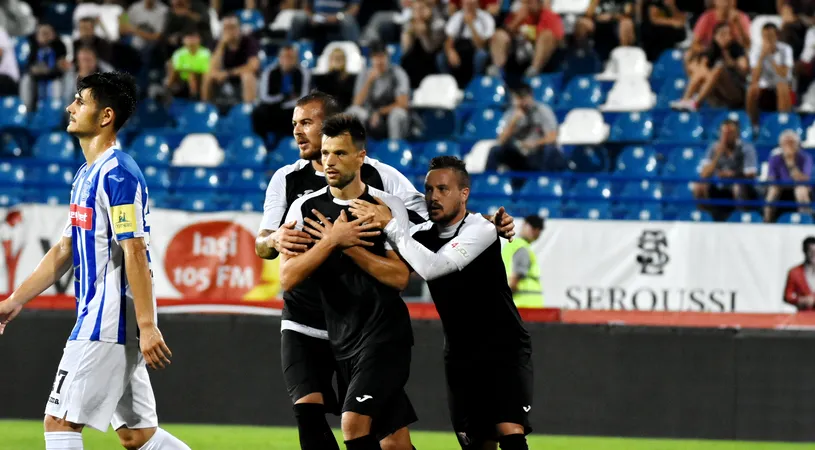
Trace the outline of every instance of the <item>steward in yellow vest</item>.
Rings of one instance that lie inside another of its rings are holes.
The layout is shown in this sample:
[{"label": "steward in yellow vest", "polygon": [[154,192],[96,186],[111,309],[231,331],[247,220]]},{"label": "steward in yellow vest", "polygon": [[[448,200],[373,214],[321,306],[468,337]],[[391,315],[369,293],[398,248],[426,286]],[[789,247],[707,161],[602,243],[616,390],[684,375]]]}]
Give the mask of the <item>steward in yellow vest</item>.
[{"label": "steward in yellow vest", "polygon": [[530,216],[525,218],[519,237],[510,242],[506,243],[502,250],[502,258],[507,272],[508,282],[513,294],[513,300],[517,307],[526,308],[543,308],[543,295],[540,280],[540,271],[535,254],[531,247],[531,243],[538,239],[544,228],[544,223],[542,218],[535,216]]}]

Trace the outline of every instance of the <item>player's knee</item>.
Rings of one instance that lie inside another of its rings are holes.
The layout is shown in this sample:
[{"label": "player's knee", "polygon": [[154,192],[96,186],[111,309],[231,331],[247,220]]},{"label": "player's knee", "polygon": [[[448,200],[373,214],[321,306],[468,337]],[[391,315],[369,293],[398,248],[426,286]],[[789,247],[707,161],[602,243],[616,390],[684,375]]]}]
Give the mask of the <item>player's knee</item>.
[{"label": "player's knee", "polygon": [[155,428],[132,430],[126,428],[122,428],[117,431],[121,446],[128,450],[137,450],[144,446],[152,437],[156,430]]},{"label": "player's knee", "polygon": [[380,440],[380,446],[382,450],[413,450],[413,445],[412,445],[408,428],[405,427]]},{"label": "player's knee", "polygon": [[72,432],[81,432],[83,428],[83,425],[75,424],[59,418],[50,415],[46,415],[43,423],[45,432]]},{"label": "player's knee", "polygon": [[298,404],[318,404],[323,405],[324,401],[322,393],[310,393],[298,399],[293,403]]},{"label": "player's knee", "polygon": [[521,424],[511,423],[505,422],[498,424],[497,429],[499,435],[502,436],[517,434],[524,434],[525,429]]},{"label": "player's knee", "polygon": [[350,440],[366,436],[370,434],[371,422],[371,417],[347,411],[342,414],[341,423],[341,427],[344,440]]}]

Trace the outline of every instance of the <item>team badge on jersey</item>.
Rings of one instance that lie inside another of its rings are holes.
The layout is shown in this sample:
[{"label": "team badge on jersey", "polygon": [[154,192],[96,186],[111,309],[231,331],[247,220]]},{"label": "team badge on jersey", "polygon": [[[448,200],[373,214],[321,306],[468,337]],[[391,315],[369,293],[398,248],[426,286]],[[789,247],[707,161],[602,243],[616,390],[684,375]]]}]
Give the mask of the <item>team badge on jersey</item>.
[{"label": "team badge on jersey", "polygon": [[128,233],[132,233],[136,231],[135,216],[135,205],[133,204],[114,206],[111,208],[114,228],[116,234]]}]

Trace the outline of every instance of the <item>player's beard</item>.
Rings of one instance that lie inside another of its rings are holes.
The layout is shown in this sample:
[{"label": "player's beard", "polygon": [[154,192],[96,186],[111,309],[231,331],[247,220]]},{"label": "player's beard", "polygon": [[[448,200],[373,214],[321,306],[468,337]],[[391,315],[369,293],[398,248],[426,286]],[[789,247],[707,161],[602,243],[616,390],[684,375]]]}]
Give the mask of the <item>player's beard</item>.
[{"label": "player's beard", "polygon": [[[460,213],[463,206],[459,200],[448,212],[443,209],[440,211],[443,213],[442,217],[432,221],[442,226],[446,226],[450,225],[453,219]],[[430,209],[431,205],[428,205],[428,209]],[[431,216],[432,219],[432,213]]]},{"label": "player's beard", "polygon": [[326,181],[330,186],[335,188],[342,189],[349,185],[355,178],[357,173],[353,172],[341,176],[337,179],[332,181]]}]

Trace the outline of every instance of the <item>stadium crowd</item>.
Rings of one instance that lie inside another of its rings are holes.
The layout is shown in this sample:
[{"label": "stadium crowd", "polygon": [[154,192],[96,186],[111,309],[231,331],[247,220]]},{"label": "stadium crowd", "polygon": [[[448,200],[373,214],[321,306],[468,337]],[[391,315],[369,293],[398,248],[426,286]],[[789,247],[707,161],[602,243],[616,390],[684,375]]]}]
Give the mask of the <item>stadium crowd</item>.
[{"label": "stadium crowd", "polygon": [[[815,89],[810,90],[815,52],[815,2],[800,0],[755,1],[717,0],[279,0],[171,0],[48,2],[28,4],[14,0],[0,5],[0,96],[19,98],[34,134],[15,138],[16,155],[30,154],[40,134],[59,128],[35,124],[53,99],[66,103],[73,98],[77,77],[97,71],[123,70],[138,75],[140,94],[150,102],[149,118],[137,116],[127,130],[131,138],[152,127],[183,129],[184,109],[190,102],[205,102],[204,111],[221,116],[221,123],[251,122],[249,132],[276,149],[269,158],[282,162],[289,156],[275,153],[291,141],[291,117],[296,99],[316,88],[338,97],[349,112],[365,121],[371,138],[388,142],[376,156],[389,152],[407,173],[439,152],[466,155],[470,171],[560,173],[547,181],[529,174],[489,179],[481,206],[489,207],[497,194],[513,194],[515,215],[537,213],[552,217],[705,220],[811,221],[811,162],[804,130],[815,121]],[[237,128],[211,127],[221,145]],[[6,119],[0,129],[14,128],[13,119]]]}]

